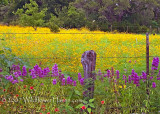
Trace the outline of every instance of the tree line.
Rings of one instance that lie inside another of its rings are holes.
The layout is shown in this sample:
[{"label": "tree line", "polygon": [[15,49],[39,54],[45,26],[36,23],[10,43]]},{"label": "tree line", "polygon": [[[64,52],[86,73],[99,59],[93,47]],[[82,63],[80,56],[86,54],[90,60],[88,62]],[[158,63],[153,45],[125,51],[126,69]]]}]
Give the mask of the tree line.
[{"label": "tree line", "polygon": [[159,32],[160,20],[160,0],[0,0],[0,23],[7,23],[10,25],[14,25],[31,26],[35,29],[40,26],[45,26],[50,28],[54,32],[58,32],[60,28],[79,28],[86,27],[92,30],[98,30],[107,31],[116,30],[120,32],[125,32],[123,31],[139,33],[146,32],[150,30],[153,32]]}]

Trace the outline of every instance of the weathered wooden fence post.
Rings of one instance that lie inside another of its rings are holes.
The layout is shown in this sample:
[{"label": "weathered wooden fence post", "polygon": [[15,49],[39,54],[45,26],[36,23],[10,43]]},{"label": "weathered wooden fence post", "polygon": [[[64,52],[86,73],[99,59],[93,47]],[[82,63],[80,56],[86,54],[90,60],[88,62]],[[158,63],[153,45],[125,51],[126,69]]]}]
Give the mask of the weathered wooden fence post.
[{"label": "weathered wooden fence post", "polygon": [[149,77],[149,33],[146,33],[146,67],[147,81],[147,91],[146,91],[149,96],[149,81],[148,83]]},{"label": "weathered wooden fence post", "polygon": [[146,74],[149,75],[149,33],[146,33]]},{"label": "weathered wooden fence post", "polygon": [[92,99],[94,94],[94,85],[95,75],[94,70],[95,72],[96,58],[96,53],[92,50],[88,51],[85,51],[82,55],[81,60],[82,66],[83,64],[84,74],[84,92],[83,94],[84,100],[89,101],[89,99]]}]

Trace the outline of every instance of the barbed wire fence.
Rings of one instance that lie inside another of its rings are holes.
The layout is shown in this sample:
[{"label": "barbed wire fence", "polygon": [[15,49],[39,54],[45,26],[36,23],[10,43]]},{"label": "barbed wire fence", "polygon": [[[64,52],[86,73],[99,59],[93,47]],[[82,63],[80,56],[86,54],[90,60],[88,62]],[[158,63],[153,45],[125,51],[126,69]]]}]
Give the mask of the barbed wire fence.
[{"label": "barbed wire fence", "polygon": [[[100,56],[95,58],[100,59],[111,59],[115,58],[120,59],[126,59],[130,58],[139,59],[139,58],[146,59],[146,71],[149,76],[149,58],[158,57],[160,57],[160,55],[150,56],[149,53],[149,45],[159,46],[158,44],[154,45],[156,44],[149,43],[149,35],[150,34],[146,35],[146,56],[124,56],[114,57],[110,57]],[[86,34],[91,35],[89,34],[96,35],[102,34],[106,35],[108,33],[103,32],[105,33],[0,33],[0,35],[10,35],[23,34],[21,35],[26,34],[34,34],[32,35],[41,34],[39,35],[54,34],[52,35],[57,34],[63,34],[61,35],[70,34],[74,34],[72,35],[77,34],[75,35],[83,34],[88,35]],[[76,58],[71,56],[69,57],[59,57],[53,56],[55,57],[41,57],[43,58],[39,57],[18,57],[21,59],[33,60],[44,59],[50,59],[48,60],[52,59],[54,60],[59,59],[61,60],[66,59],[64,60],[68,59],[70,60],[74,58],[75,59],[79,59],[81,58]],[[131,108],[129,107],[111,107],[113,108],[109,108],[107,109],[118,108]],[[104,95],[102,94],[94,94],[97,95]],[[125,73],[126,74],[131,74],[129,73]],[[160,106],[157,106],[158,109]],[[140,32],[144,32],[146,31],[142,31]],[[120,74],[124,74],[124,73],[120,73]],[[142,72],[137,72],[140,73]],[[145,93],[140,93],[143,94]],[[138,45],[140,45],[139,43]],[[144,45],[143,43],[142,45]],[[22,46],[21,44],[20,46]],[[113,28],[112,29],[113,31]]]}]

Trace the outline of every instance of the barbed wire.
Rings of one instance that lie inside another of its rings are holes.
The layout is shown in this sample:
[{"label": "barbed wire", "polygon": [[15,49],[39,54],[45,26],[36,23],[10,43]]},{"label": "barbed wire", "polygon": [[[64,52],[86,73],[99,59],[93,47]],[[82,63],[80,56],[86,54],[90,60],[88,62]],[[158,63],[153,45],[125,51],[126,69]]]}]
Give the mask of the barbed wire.
[{"label": "barbed wire", "polygon": [[[0,33],[0,34],[4,34],[2,35],[7,34],[110,34],[110,33],[114,34],[117,33],[113,31],[115,30],[106,32],[98,33],[91,33],[87,32],[81,33],[8,33],[10,32],[6,33]],[[125,32],[116,32],[121,34],[122,33],[132,34],[131,33],[131,32],[123,31]],[[138,30],[135,32],[147,32],[145,31],[138,31]],[[137,34],[139,33],[134,33]]]},{"label": "barbed wire", "polygon": [[[13,59],[80,59],[82,58],[72,57],[50,57],[40,58],[41,57],[37,58],[27,57],[29,58],[25,57],[21,58],[22,57],[18,57]],[[146,56],[138,56],[136,57],[95,57],[99,59],[99,58],[101,59],[105,58],[103,59],[108,58],[146,58]],[[156,57],[160,57],[160,56],[156,56],[158,55],[154,56],[148,56],[151,58]],[[8,57],[6,57],[9,59],[12,59]],[[92,58],[94,57],[90,57],[88,58]]]}]

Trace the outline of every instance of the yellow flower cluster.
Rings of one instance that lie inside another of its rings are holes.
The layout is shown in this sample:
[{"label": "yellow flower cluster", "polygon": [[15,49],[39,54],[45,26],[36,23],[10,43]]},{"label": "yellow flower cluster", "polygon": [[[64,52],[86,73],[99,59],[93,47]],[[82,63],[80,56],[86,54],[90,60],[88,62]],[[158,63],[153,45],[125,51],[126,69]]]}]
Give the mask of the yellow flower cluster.
[{"label": "yellow flower cluster", "polygon": [[[109,68],[113,66],[117,69],[122,69],[130,67],[130,68],[134,68],[136,63],[137,66],[145,65],[146,37],[144,34],[137,34],[115,33],[117,34],[98,31],[94,31],[92,32],[84,28],[80,30],[74,29],[67,30],[61,28],[60,33],[56,34],[50,32],[49,28],[38,28],[36,32],[32,27],[7,26],[0,26],[0,39],[6,39],[4,41],[0,40],[0,48],[5,47],[10,47],[13,53],[18,56],[22,58],[30,58],[29,60],[31,65],[39,64],[43,67],[50,67],[57,63],[61,70],[66,72],[66,73],[70,72],[75,73],[82,72],[83,68],[81,64],[81,57],[84,52],[88,50],[94,50],[97,54],[96,69],[104,70]],[[153,56],[160,55],[160,35],[150,35],[150,55]],[[6,34],[8,33],[28,33],[26,34]],[[122,58],[124,57],[141,57],[139,58]],[[113,56],[115,58],[109,58]]]}]

